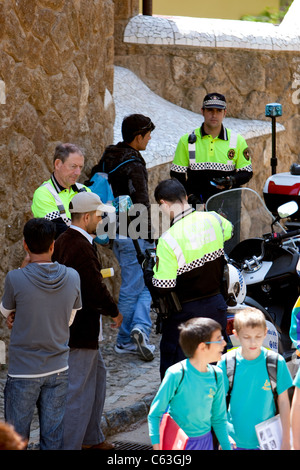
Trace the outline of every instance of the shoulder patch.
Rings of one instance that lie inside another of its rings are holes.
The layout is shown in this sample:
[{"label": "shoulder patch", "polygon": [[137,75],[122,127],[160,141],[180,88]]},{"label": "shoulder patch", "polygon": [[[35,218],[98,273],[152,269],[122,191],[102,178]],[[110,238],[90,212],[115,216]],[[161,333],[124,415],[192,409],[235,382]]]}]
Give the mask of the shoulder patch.
[{"label": "shoulder patch", "polygon": [[248,161],[250,160],[250,152],[248,146],[245,150],[244,148],[243,154],[244,158]]}]

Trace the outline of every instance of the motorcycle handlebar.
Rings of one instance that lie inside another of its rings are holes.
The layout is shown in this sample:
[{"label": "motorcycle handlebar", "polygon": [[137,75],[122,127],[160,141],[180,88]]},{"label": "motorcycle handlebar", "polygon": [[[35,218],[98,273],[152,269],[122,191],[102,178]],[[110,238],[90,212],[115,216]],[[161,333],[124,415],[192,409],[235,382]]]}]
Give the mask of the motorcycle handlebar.
[{"label": "motorcycle handlebar", "polygon": [[285,233],[278,233],[268,234],[266,237],[265,241],[268,242],[272,242],[276,241],[280,242],[280,241],[288,238],[292,238],[296,236],[300,235],[300,229],[292,231]]}]

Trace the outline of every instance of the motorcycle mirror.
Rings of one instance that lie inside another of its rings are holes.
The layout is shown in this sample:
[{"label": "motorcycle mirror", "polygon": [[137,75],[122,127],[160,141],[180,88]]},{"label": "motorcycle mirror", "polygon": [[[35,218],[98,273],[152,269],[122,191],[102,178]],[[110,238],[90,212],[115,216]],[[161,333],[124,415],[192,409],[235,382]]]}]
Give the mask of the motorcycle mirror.
[{"label": "motorcycle mirror", "polygon": [[279,215],[280,218],[283,219],[288,217],[298,211],[298,204],[294,201],[290,201],[278,207],[277,211]]}]

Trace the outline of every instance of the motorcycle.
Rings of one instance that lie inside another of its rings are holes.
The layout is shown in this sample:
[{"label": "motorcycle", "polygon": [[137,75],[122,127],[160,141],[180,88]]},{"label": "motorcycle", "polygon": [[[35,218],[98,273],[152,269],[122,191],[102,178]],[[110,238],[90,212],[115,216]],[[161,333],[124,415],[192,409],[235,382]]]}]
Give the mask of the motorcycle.
[{"label": "motorcycle", "polygon": [[[272,214],[276,213],[277,207],[278,205],[288,201],[295,201],[299,207],[300,201],[300,165],[296,163],[293,163],[288,172],[274,174],[266,180],[263,190],[263,197],[266,205]],[[300,228],[300,207],[285,221],[285,227],[288,232]],[[298,241],[297,247],[300,252],[300,245]]]},{"label": "motorcycle", "polygon": [[284,204],[278,208],[278,214],[276,218],[269,212],[260,196],[254,191],[248,188],[239,188],[225,191],[211,197],[206,204],[206,211],[214,211],[231,221],[234,227],[234,235],[224,246],[228,266],[233,266],[238,274],[238,280],[231,285],[231,293],[235,290],[236,306],[228,307],[228,332],[232,343],[228,347],[237,347],[231,332],[235,308],[240,308],[245,305],[255,307],[263,312],[267,322],[268,332],[264,345],[269,348],[283,355],[286,361],[291,361],[295,351],[289,336],[291,312],[300,292],[300,258],[296,243],[300,233],[300,229],[287,233],[280,221],[292,215],[298,208],[297,202],[293,201]]}]

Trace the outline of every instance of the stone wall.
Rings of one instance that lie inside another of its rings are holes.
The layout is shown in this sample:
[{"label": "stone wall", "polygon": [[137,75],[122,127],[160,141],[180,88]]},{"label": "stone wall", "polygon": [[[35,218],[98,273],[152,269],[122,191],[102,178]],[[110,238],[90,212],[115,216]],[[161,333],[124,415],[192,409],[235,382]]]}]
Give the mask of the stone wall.
[{"label": "stone wall", "polygon": [[87,170],[97,161],[103,150],[113,139],[114,106],[110,98],[113,91],[114,29],[114,5],[112,0],[91,1],[86,0],[1,0],[0,5],[0,81],[5,89],[5,102],[0,105],[0,156],[1,160],[0,243],[0,285],[7,270],[17,266],[23,255],[21,243],[23,223],[31,216],[30,206],[33,192],[48,176],[52,168],[53,149],[58,142],[73,142],[81,146],[85,152]]},{"label": "stone wall", "polygon": [[[113,90],[114,32],[114,0],[0,0],[0,159],[1,163],[0,184],[0,297],[5,276],[8,270],[18,267],[24,255],[21,241],[23,225],[32,216],[30,208],[33,192],[48,177],[52,169],[53,149],[58,142],[72,142],[81,146],[86,154],[86,171],[96,162],[104,149],[113,139],[114,106],[111,97]],[[4,323],[0,317],[0,331]],[[5,327],[2,334],[7,335],[8,331]]]},{"label": "stone wall", "polygon": [[[300,144],[299,124],[300,54],[298,31],[285,25],[279,28],[273,25],[236,21],[183,18],[171,18],[145,17],[141,15],[131,18],[123,32],[122,41],[120,30],[115,43],[115,64],[131,70],[156,94],[177,105],[195,112],[199,113],[205,94],[212,91],[218,91],[226,95],[228,106],[227,116],[240,119],[269,121],[271,130],[271,120],[265,117],[265,105],[272,102],[282,103],[283,115],[276,120],[286,129],[277,136],[278,171],[288,171],[291,163],[298,160]],[[249,140],[253,158],[254,176],[249,185],[261,193],[265,179],[270,176],[271,138],[270,134],[267,138]]]}]

